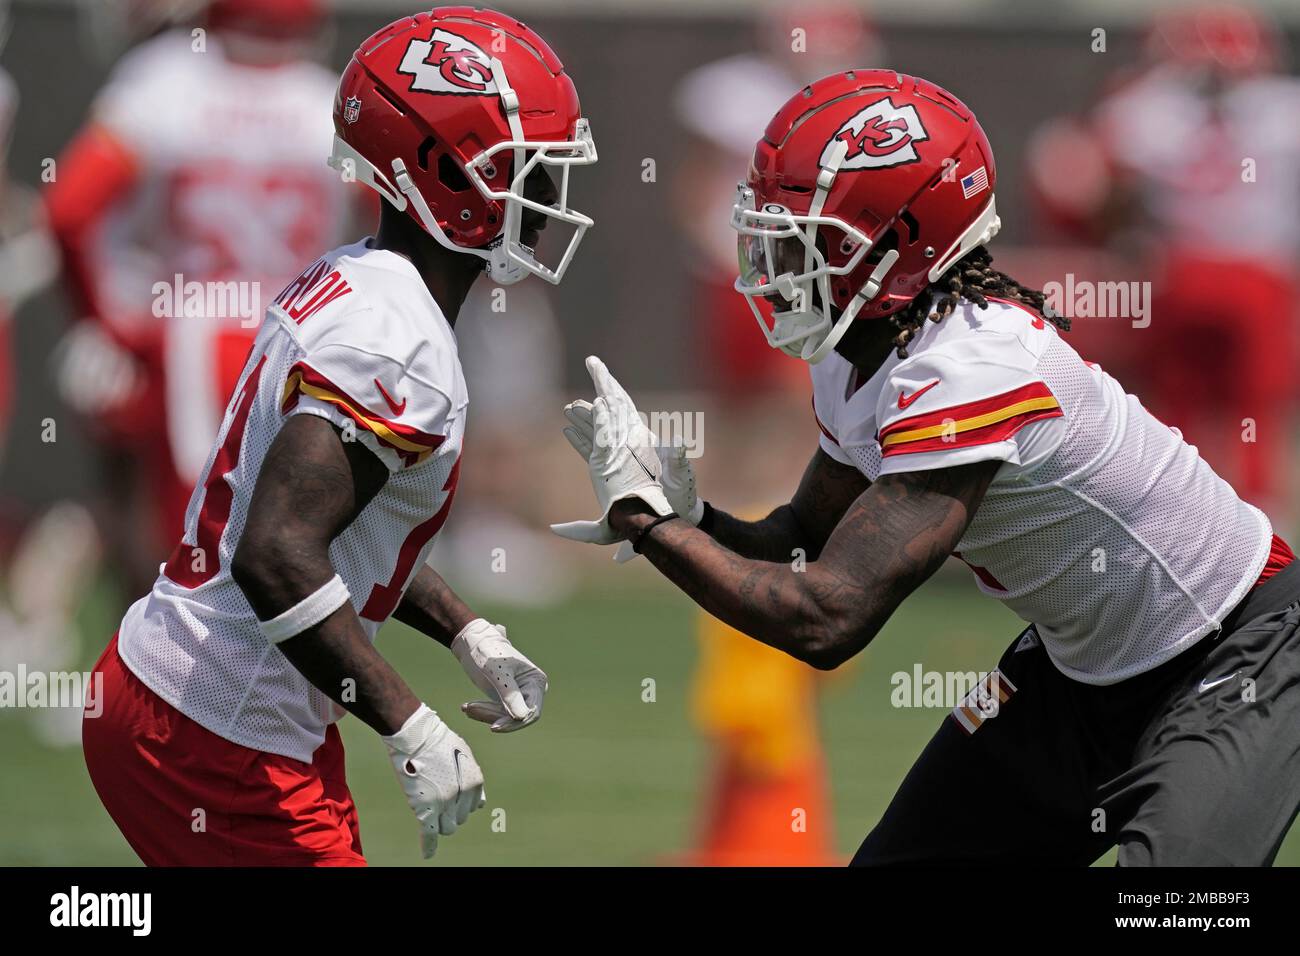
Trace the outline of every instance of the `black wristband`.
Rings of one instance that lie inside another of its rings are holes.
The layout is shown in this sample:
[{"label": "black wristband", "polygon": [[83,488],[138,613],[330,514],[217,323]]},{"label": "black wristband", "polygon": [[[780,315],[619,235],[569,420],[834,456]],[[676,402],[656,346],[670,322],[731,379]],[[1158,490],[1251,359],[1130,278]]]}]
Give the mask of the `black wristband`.
[{"label": "black wristband", "polygon": [[641,543],[652,530],[660,524],[681,517],[675,511],[667,515],[663,515],[658,517],[633,536],[629,535],[628,540],[631,542],[634,553],[641,554]]},{"label": "black wristband", "polygon": [[697,528],[707,534],[712,535],[715,514],[715,510],[708,501],[703,502],[703,509],[700,521],[696,524]]}]

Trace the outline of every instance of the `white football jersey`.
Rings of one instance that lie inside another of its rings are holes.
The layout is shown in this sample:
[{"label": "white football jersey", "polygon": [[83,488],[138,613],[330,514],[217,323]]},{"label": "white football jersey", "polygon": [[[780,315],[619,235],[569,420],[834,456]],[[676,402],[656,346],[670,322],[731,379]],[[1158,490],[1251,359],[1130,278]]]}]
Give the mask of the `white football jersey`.
[{"label": "white football jersey", "polygon": [[371,449],[392,472],[382,490],[331,544],[329,555],[370,638],[394,611],[412,577],[425,562],[450,508],[456,484],[468,398],[452,330],[410,261],[392,252],[370,249],[367,240],[328,253],[285,289],[268,310],[186,513],[185,533],[148,595],[131,606],[120,627],[119,649],[128,667],[162,698],[215,734],[245,746],[306,761],[343,711],[306,680],[263,634],[256,616],[230,573],[231,559],[243,531],[254,487],[270,444],[289,415],[310,414],[327,419]]},{"label": "white football jersey", "polygon": [[891,357],[859,388],[855,367],[836,353],[812,368],[813,400],[824,452],[841,463],[855,466],[868,478],[994,460],[1002,464],[954,553],[972,568],[981,591],[998,598],[1023,619],[1034,623],[1055,665],[1081,683],[1110,684],[1151,669],[1212,631],[1255,583],[1268,557],[1272,533],[1267,516],[1242,500],[1176,432],[1158,421],[1102,369],[1081,359],[1048,321],[1014,303],[990,300],[986,311],[965,300],[942,323],[927,322],[908,346],[908,358]]}]

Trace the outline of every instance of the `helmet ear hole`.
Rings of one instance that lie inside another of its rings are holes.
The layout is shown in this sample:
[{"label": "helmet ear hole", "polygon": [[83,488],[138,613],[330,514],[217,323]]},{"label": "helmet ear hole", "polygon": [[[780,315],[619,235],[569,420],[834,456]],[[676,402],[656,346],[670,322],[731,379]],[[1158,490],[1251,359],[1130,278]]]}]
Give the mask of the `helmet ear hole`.
[{"label": "helmet ear hole", "polygon": [[429,168],[428,158],[430,153],[436,145],[436,140],[432,137],[426,137],[421,143],[417,151],[417,164],[420,169],[427,172]]},{"label": "helmet ear hole", "polygon": [[438,176],[440,183],[450,191],[456,193],[463,192],[471,188],[471,183],[460,166],[450,154],[444,152],[438,159]]},{"label": "helmet ear hole", "polygon": [[899,219],[907,228],[907,245],[913,245],[919,240],[919,223],[909,210],[904,210],[899,214]]}]

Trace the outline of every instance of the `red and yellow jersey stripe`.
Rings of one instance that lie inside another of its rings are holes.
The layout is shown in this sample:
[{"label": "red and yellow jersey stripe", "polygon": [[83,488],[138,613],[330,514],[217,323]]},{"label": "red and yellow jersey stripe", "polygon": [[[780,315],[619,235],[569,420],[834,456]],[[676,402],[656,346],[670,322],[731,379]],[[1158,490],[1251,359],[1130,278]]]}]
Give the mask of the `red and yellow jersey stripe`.
[{"label": "red and yellow jersey stripe", "polygon": [[1004,441],[1031,422],[1064,415],[1059,402],[1044,383],[1036,382],[992,397],[896,420],[880,430],[879,437],[883,457],[902,454],[948,450]]},{"label": "red and yellow jersey stripe", "polygon": [[282,395],[281,412],[286,413],[296,405],[300,395],[331,404],[343,412],[359,426],[374,434],[381,444],[394,449],[407,467],[425,460],[444,440],[444,436],[423,432],[409,425],[396,422],[373,413],[324,376],[303,362],[298,362],[290,370]]}]

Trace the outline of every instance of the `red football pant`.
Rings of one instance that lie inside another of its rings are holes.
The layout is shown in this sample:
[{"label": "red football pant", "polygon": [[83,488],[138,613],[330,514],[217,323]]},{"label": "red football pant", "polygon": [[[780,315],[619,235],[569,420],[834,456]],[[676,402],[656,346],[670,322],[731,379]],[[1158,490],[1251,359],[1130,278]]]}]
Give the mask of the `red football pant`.
[{"label": "red football pant", "polygon": [[334,725],[309,763],[244,747],[212,733],[157,696],[126,667],[118,652],[116,634],[96,665],[95,673],[102,674],[101,714],[83,717],[83,748],[89,775],[104,806],[142,862],[151,866],[364,866],[356,811],[345,777],[343,743]]}]

